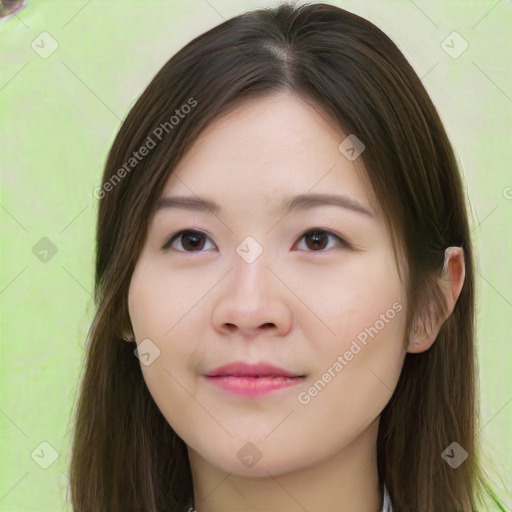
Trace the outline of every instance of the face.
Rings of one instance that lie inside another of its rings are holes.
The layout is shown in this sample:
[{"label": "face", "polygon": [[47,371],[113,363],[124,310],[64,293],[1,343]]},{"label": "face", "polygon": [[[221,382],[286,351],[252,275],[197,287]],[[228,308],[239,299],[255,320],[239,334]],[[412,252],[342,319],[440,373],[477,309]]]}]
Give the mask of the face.
[{"label": "face", "polygon": [[[131,280],[129,292],[129,312],[139,348],[142,372],[150,393],[167,421],[189,447],[189,455],[233,474],[257,476],[275,475],[318,463],[345,449],[371,425],[375,425],[397,382],[405,355],[402,343],[406,317],[405,296],[394,259],[391,240],[373,196],[356,169],[357,160],[351,162],[338,147],[346,137],[332,121],[295,97],[281,92],[243,105],[208,128],[173,172],[159,208],[149,228],[146,243]],[[242,368],[216,372],[216,368],[235,362],[251,364],[268,363],[281,369],[272,371]],[[298,200],[290,211],[283,206],[296,196],[307,194],[341,196],[346,201]],[[214,202],[218,208],[192,208],[198,198]],[[190,198],[189,203],[170,200],[179,196]]]}]

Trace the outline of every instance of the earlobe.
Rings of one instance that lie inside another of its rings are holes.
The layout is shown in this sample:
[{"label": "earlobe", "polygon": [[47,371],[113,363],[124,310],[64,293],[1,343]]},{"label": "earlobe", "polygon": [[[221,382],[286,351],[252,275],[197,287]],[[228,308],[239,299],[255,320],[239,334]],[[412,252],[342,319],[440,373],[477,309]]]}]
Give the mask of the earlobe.
[{"label": "earlobe", "polygon": [[439,332],[442,322],[432,322],[430,328],[426,326],[424,321],[417,319],[413,324],[410,336],[410,340],[407,352],[412,353],[420,353],[429,349],[435,341]]},{"label": "earlobe", "polygon": [[464,252],[462,247],[448,247],[445,251],[445,258],[443,268],[440,276],[438,280],[439,287],[443,294],[446,307],[444,316],[435,318],[433,305],[429,305],[429,326],[426,326],[420,314],[416,319],[411,330],[409,346],[407,352],[414,353],[419,353],[428,350],[434,343],[443,324],[452,313],[463,286],[465,277],[465,271]]}]

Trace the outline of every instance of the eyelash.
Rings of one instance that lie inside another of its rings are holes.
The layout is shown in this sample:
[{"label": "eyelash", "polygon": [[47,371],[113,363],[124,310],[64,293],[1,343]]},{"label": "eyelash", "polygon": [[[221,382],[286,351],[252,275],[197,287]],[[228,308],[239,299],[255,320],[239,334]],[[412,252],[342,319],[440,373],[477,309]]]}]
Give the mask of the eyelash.
[{"label": "eyelash", "polygon": [[[166,251],[173,250],[184,253],[200,253],[204,250],[194,251],[190,251],[175,249],[171,247],[175,241],[185,234],[190,233],[201,235],[210,238],[207,234],[196,230],[186,229],[188,230],[182,230],[172,235],[162,247],[162,250]],[[339,235],[331,231],[320,228],[311,228],[302,234],[298,241],[302,240],[307,235],[310,233],[323,233],[335,239],[346,249],[352,249],[352,245]],[[322,253],[327,251],[329,249],[324,249],[316,251],[310,250],[304,252]]]}]

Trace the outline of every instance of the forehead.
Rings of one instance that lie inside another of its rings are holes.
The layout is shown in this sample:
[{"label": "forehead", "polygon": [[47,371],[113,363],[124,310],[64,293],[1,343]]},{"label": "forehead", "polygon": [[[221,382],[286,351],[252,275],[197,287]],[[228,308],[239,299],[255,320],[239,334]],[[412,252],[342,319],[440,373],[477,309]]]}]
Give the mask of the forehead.
[{"label": "forehead", "polygon": [[343,194],[376,211],[376,204],[372,192],[365,182],[361,161],[351,161],[340,151],[339,146],[347,137],[330,117],[294,95],[286,93],[275,93],[270,95],[243,103],[207,127],[173,171],[165,189],[165,195],[191,195],[214,197],[221,206],[246,209],[250,207],[258,208],[263,206],[277,210],[283,203],[284,198],[308,193]]}]

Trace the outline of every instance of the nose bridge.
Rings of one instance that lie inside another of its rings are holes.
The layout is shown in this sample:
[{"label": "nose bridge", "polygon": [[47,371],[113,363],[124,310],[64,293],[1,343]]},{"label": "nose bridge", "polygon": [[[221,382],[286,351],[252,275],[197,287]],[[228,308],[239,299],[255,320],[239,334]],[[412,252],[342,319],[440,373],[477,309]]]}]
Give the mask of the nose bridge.
[{"label": "nose bridge", "polygon": [[253,236],[248,236],[237,246],[233,260],[234,271],[231,279],[233,280],[234,292],[242,300],[246,302],[252,298],[256,300],[268,300],[268,295],[272,295],[272,287],[277,283],[272,283],[270,278],[274,277],[268,267],[272,265],[270,258],[270,251],[264,249],[263,243],[258,242]]}]

